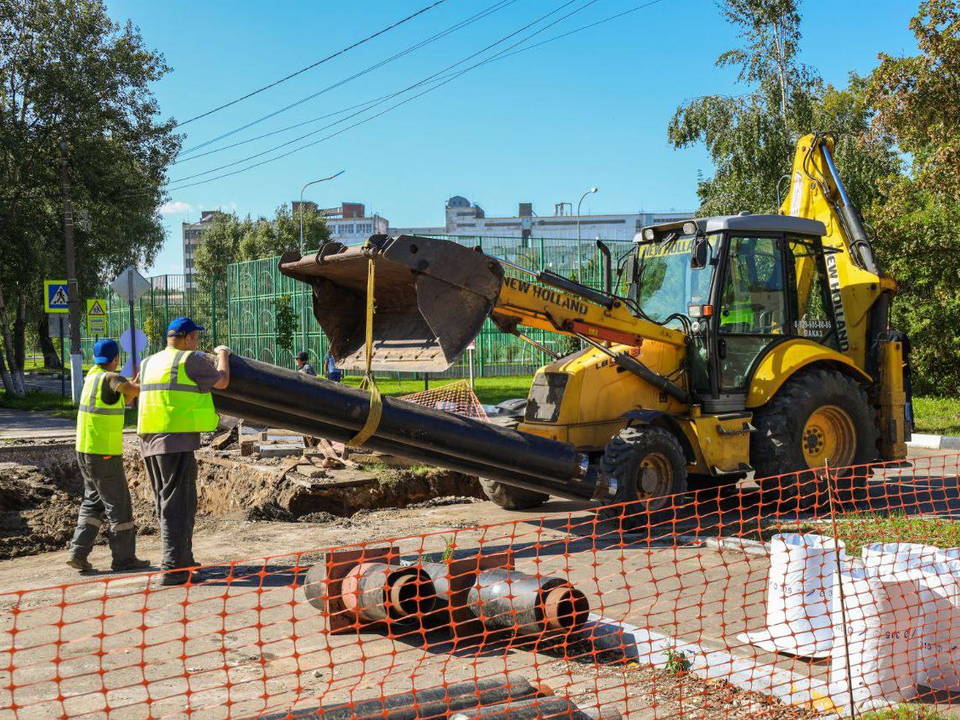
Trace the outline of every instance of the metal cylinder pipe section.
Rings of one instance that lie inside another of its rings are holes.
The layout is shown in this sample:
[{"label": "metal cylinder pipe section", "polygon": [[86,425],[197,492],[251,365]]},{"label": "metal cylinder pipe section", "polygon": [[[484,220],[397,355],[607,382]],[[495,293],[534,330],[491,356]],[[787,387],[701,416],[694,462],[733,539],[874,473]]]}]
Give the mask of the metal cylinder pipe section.
[{"label": "metal cylinder pipe section", "polygon": [[[400,567],[380,562],[358,562],[343,579],[340,588],[340,598],[347,611],[357,620],[363,622],[407,622],[419,624],[424,616],[434,611],[438,601],[433,584],[426,572],[415,566]],[[319,563],[307,573],[304,582],[304,591],[309,604],[318,609],[324,610],[325,578],[325,567]]]},{"label": "metal cylinder pipe section", "polygon": [[590,611],[589,602],[584,594],[562,579],[554,577],[542,577],[530,575],[515,570],[491,569],[479,573],[468,597],[470,608],[489,631],[511,631],[518,635],[539,636],[576,630],[586,622]]},{"label": "metal cylinder pipe section", "polygon": [[[381,419],[374,436],[364,445],[374,450],[379,443],[389,443],[395,453],[416,460],[501,481],[515,486],[569,498],[591,498],[594,484],[587,478],[585,458],[571,445],[383,396]],[[368,392],[246,358],[230,356],[231,382],[229,388],[213,392],[216,406],[221,411],[257,422],[270,417],[275,425],[332,439],[351,438],[364,426],[370,407],[370,396]],[[311,424],[313,430],[299,430]]]}]

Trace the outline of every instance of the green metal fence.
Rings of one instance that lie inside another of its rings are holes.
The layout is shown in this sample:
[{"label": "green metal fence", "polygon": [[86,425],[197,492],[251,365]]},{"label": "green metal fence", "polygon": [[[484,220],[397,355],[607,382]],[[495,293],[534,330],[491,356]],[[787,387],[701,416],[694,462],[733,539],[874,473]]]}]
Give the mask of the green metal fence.
[{"label": "green metal fence", "polygon": [[[159,351],[166,344],[165,335],[167,326],[172,319],[181,316],[188,316],[207,329],[202,344],[207,350],[227,341],[227,291],[225,278],[221,277],[204,282],[197,286],[190,286],[183,275],[162,275],[150,278],[151,289],[134,304],[135,323],[148,337],[147,354]],[[130,325],[129,304],[111,290],[102,290],[96,295],[107,299],[108,336],[117,339]],[[97,338],[86,334],[85,317],[82,326],[82,350],[85,363],[92,362],[92,347]],[[122,363],[126,361],[127,352],[121,352]]]},{"label": "green metal fence", "polygon": [[[207,329],[202,345],[208,349],[224,342],[240,355],[292,368],[295,354],[305,348],[319,371],[327,350],[327,342],[312,312],[312,302],[308,286],[279,274],[278,256],[229,265],[227,275],[210,280],[199,279],[195,285],[188,285],[183,275],[163,275],[150,278],[151,289],[135,303],[135,324],[148,335],[148,353],[156,352],[164,346],[166,327],[173,318],[187,314]],[[602,287],[602,261],[594,240],[519,238],[460,236],[438,236],[535,270],[548,269],[596,288]],[[474,372],[479,377],[531,374],[549,359],[544,353],[512,335],[504,334],[487,320],[476,340],[476,349],[473,354]],[[108,335],[117,339],[129,326],[129,306],[111,290],[98,293],[107,298]],[[287,297],[297,325],[291,349],[280,347],[277,335],[277,308]],[[557,353],[570,352],[570,339],[546,331],[530,330],[528,335]],[[435,377],[466,377],[469,373],[469,353],[465,353],[456,365]],[[607,241],[613,255],[615,277],[617,261],[634,246],[630,242]],[[82,345],[85,363],[92,361],[92,346],[96,338],[84,335]]]},{"label": "green metal fence", "polygon": [[[226,281],[228,316],[228,343],[236,353],[287,367],[294,367],[293,356],[302,349],[306,349],[318,370],[327,351],[327,342],[313,316],[308,286],[281,275],[278,270],[278,257],[229,265]],[[531,239],[465,236],[439,236],[469,247],[479,247],[486,253],[535,270],[546,269],[576,279],[594,288],[602,287],[602,262],[595,241],[570,239]],[[548,360],[545,354],[513,336],[503,333],[488,321],[477,338],[474,356],[474,371],[477,376],[529,375]],[[284,296],[288,297],[299,325],[291,350],[278,346],[276,322],[277,305]],[[552,350],[563,353],[570,351],[569,339],[544,331],[530,330],[530,336]],[[458,363],[438,377],[464,377],[469,374],[469,354],[465,353]],[[630,242],[608,241],[614,264],[634,245]]]}]

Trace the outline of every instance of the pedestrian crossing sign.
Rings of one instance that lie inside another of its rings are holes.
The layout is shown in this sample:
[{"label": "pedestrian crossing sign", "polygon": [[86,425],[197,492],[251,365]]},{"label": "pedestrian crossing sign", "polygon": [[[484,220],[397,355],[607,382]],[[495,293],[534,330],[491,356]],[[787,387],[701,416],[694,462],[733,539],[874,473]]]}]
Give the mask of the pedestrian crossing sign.
[{"label": "pedestrian crossing sign", "polygon": [[68,284],[66,280],[44,280],[45,312],[53,314],[59,313],[64,314],[68,313]]},{"label": "pedestrian crossing sign", "polygon": [[105,298],[92,298],[86,300],[86,312],[87,332],[89,336],[93,336],[98,338],[108,335],[107,310],[107,303]]}]

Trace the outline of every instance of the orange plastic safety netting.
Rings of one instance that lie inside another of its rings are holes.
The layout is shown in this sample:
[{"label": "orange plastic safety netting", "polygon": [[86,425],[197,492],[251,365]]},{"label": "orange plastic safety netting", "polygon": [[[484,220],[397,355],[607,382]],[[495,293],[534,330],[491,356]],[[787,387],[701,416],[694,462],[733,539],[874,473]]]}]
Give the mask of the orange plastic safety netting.
[{"label": "orange plastic safety netting", "polygon": [[483,420],[487,420],[487,415],[482,405],[467,380],[459,380],[454,382],[400,397],[400,399],[425,407],[444,411],[464,416]]},{"label": "orange plastic safety netting", "polygon": [[192,714],[205,718],[319,712],[325,717],[616,717],[803,717],[856,713],[908,703],[953,709],[960,689],[960,533],[953,521],[960,509],[960,455],[939,455],[898,463],[786,476],[760,481],[765,493],[750,486],[704,489],[671,498],[654,513],[643,503],[597,511],[578,508],[492,524],[478,523],[485,506],[463,505],[461,527],[384,541],[302,551],[208,567],[201,582],[183,587],[156,587],[157,573],[0,593],[0,715],[28,718],[67,716],[153,717]]}]

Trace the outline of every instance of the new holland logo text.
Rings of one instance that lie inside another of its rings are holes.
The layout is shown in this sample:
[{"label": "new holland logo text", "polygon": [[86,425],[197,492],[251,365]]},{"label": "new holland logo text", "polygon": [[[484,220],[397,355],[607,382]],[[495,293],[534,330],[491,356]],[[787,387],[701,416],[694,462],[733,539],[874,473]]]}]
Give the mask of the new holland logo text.
[{"label": "new holland logo text", "polygon": [[842,298],[841,288],[838,273],[838,269],[834,253],[826,255],[826,263],[831,297],[834,310],[838,338],[839,350],[845,353],[849,348],[849,341]]},{"label": "new holland logo text", "polygon": [[504,282],[513,290],[529,295],[562,308],[571,309],[582,315],[588,313],[588,305],[574,297],[564,295],[557,291],[514,278],[505,278]]}]

